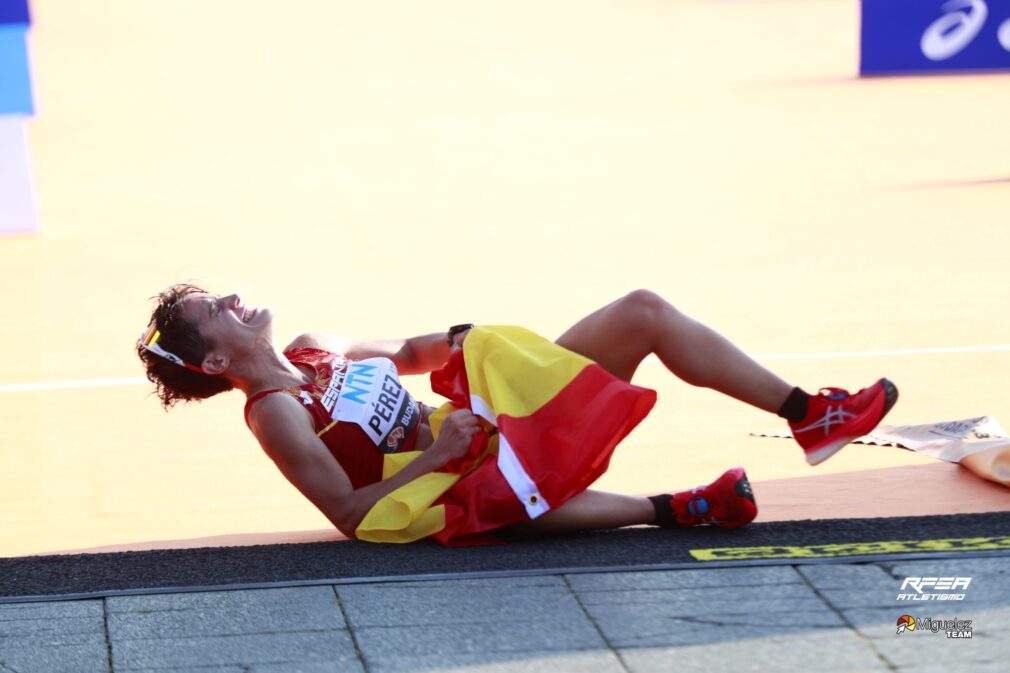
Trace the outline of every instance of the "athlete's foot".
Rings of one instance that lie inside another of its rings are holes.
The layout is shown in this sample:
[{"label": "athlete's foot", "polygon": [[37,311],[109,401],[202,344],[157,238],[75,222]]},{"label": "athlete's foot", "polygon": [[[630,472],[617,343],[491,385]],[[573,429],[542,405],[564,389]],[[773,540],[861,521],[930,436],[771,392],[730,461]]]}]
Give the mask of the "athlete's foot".
[{"label": "athlete's foot", "polygon": [[744,469],[739,467],[728,470],[711,484],[673,494],[663,503],[669,508],[662,520],[666,520],[660,525],[685,526],[712,525],[725,528],[737,528],[745,525],[753,520],[757,513],[756,503]]},{"label": "athlete's foot", "polygon": [[883,378],[854,394],[838,388],[825,388],[820,390],[819,394],[810,398],[806,417],[797,423],[789,423],[794,437],[803,449],[808,463],[812,466],[824,461],[851,441],[872,431],[896,403],[899,391],[888,379]]}]

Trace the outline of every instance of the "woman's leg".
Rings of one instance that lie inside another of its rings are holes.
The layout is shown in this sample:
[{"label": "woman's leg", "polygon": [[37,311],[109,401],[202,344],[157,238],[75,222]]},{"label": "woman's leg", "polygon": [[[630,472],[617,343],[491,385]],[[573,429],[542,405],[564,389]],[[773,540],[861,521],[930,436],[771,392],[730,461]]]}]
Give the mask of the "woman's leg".
[{"label": "woman's leg", "polygon": [[669,494],[660,494],[650,498],[587,490],[539,517],[513,526],[514,531],[529,534],[555,534],[647,524],[653,524],[666,527],[677,526],[715,525],[720,527],[735,528],[748,524],[756,517],[757,510],[750,484],[743,468],[737,467],[728,470],[710,484]]},{"label": "woman's leg", "polygon": [[567,330],[556,342],[562,346],[590,358],[619,378],[630,380],[640,362],[653,352],[672,373],[692,385],[710,388],[769,412],[776,413],[794,388],[749,357],[727,339],[708,327],[686,316],[656,294],[646,290],[636,290],[584,318]]},{"label": "woman's leg", "polygon": [[586,490],[572,498],[563,505],[535,519],[513,525],[511,529],[519,533],[539,535],[557,534],[655,523],[656,517],[655,507],[647,497],[624,495],[600,491]]}]

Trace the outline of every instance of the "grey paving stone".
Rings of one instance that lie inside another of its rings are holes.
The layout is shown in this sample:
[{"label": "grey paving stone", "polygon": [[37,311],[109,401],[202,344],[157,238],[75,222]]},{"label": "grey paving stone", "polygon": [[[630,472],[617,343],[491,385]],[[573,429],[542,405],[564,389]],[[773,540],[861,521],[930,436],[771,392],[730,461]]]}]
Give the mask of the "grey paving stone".
[{"label": "grey paving stone", "polygon": [[105,637],[104,629],[100,623],[96,625],[87,632],[78,631],[62,633],[57,630],[49,630],[38,632],[30,631],[37,626],[33,623],[28,625],[24,624],[12,625],[12,631],[19,625],[26,633],[0,636],[0,651],[7,647],[14,647],[19,645],[29,647],[72,646],[89,643],[97,636]]},{"label": "grey paving stone", "polygon": [[[894,578],[895,594],[899,593],[904,580],[909,577],[971,577],[971,582],[965,592],[964,604],[990,606],[1010,603],[1010,559],[1002,558],[978,558],[976,559],[953,559],[912,561],[886,566]],[[914,602],[917,606],[924,603]]]},{"label": "grey paving stone", "polygon": [[296,662],[265,664],[214,666],[205,666],[177,668],[162,668],[154,669],[151,673],[343,673],[347,671],[360,670],[337,661],[327,662]]},{"label": "grey paving stone", "polygon": [[504,591],[509,591],[515,588],[535,586],[565,586],[565,578],[560,575],[528,575],[520,577],[489,577],[479,578],[426,580],[406,582],[379,582],[372,584],[341,585],[340,588],[359,587],[383,587],[389,589],[402,589],[440,587],[447,589],[456,589],[462,592],[474,587]]},{"label": "grey paving stone", "polygon": [[920,576],[957,576],[993,574],[1006,576],[1010,574],[1010,558],[1004,557],[990,557],[988,558],[977,558],[922,560],[906,561],[884,565],[895,576],[905,576],[909,575]]},{"label": "grey paving stone", "polygon": [[897,619],[905,613],[917,618],[924,617],[943,619],[958,618],[973,619],[973,629],[988,635],[997,635],[1005,632],[1010,620],[1010,605],[969,609],[950,603],[909,610],[886,608],[854,608],[841,611],[845,618],[857,628],[865,626],[886,625],[893,633],[896,629]]},{"label": "grey paving stone", "polygon": [[16,603],[0,605],[0,622],[8,621],[85,618],[93,618],[104,619],[103,600],[83,600],[81,601],[57,601],[45,603]]},{"label": "grey paving stone", "polygon": [[105,637],[103,604],[101,600],[29,603],[0,605],[0,671],[6,672],[3,667],[24,673],[29,671],[42,673],[108,671],[108,650]]},{"label": "grey paving stone", "polygon": [[804,566],[796,566],[796,571],[806,578],[833,607],[841,609],[853,607],[885,607],[895,605],[900,586],[884,569],[876,565],[816,565]]},{"label": "grey paving stone", "polygon": [[892,588],[873,589],[863,588],[848,590],[820,590],[821,595],[825,601],[833,607],[840,610],[862,607],[892,608],[899,611],[903,609],[902,603],[896,600],[897,591]]},{"label": "grey paving stone", "polygon": [[483,626],[451,625],[389,627],[368,627],[355,630],[359,646],[367,661],[384,659],[393,656],[445,655],[537,651],[541,652],[606,649],[606,645],[593,625],[584,616],[577,621],[562,623],[537,621],[501,622]]},{"label": "grey paving stone", "polygon": [[893,640],[874,640],[874,645],[884,658],[897,668],[916,669],[924,664],[945,665],[950,670],[972,670],[965,666],[966,660],[974,659],[980,655],[987,661],[992,660],[988,651],[978,652],[981,648],[977,640],[954,641],[946,639],[943,635],[923,634],[911,634],[915,637],[896,636],[892,634]]},{"label": "grey paving stone", "polygon": [[553,575],[544,576],[504,577],[495,577],[476,579],[455,579],[402,582],[390,582],[352,585],[339,585],[338,588],[342,596],[352,596],[369,594],[376,589],[395,592],[402,591],[406,592],[423,590],[440,589],[446,592],[453,592],[464,594],[474,589],[495,590],[504,593],[517,589],[557,587],[565,587],[566,583],[564,577]]},{"label": "grey paving stone", "polygon": [[0,620],[0,643],[5,638],[21,638],[47,636],[60,636],[68,634],[76,634],[99,633],[104,632],[102,617],[94,618],[73,617],[75,618],[49,619]]},{"label": "grey paving stone", "polygon": [[980,664],[992,661],[1001,661],[1006,671],[1006,661],[1010,659],[1010,639],[1005,638],[1006,624],[1010,623],[1010,605],[1001,607],[965,612],[951,611],[922,612],[908,611],[916,619],[927,617],[942,619],[953,618],[972,619],[973,635],[971,639],[948,639],[944,633],[924,632],[920,629],[915,632],[896,634],[896,622],[901,613],[888,609],[855,609],[844,611],[846,617],[866,640],[871,643],[891,662],[899,668],[914,668],[927,664],[938,665],[945,664],[949,671],[953,668],[960,669],[967,660]]},{"label": "grey paving stone", "polygon": [[948,605],[948,609],[897,611],[886,608],[859,608],[841,611],[847,621],[868,638],[881,638],[890,640],[892,635],[896,635],[896,621],[904,614],[908,614],[918,619],[925,617],[936,619],[973,619],[973,638],[981,637],[986,638],[992,637],[1006,642],[1006,646],[1010,652],[1010,639],[1002,638],[1010,621],[1010,606],[970,610],[961,610]]},{"label": "grey paving stone", "polygon": [[812,584],[820,590],[844,590],[856,588],[885,588],[889,590],[894,586],[894,578],[883,568],[875,564],[857,565],[846,565],[826,564],[824,565],[800,565],[794,566],[795,571],[802,575]]},{"label": "grey paving stone", "polygon": [[636,572],[622,573],[602,573],[572,574],[565,576],[571,585],[578,593],[601,591],[621,591],[631,589],[645,590],[686,588],[759,586],[803,583],[801,579],[790,566],[769,566],[767,567],[735,568],[721,568],[690,570]]},{"label": "grey paving stone", "polygon": [[612,613],[593,617],[610,644],[618,648],[679,646],[715,643],[743,638],[759,638],[808,633],[845,627],[845,623],[831,610],[767,612],[744,612],[719,616],[655,614],[628,606]]},{"label": "grey paving stone", "polygon": [[[1005,574],[997,572],[979,572],[978,563],[974,569],[963,568],[961,572],[943,562],[922,561],[915,565],[903,564],[892,569],[894,576],[876,564],[867,566],[800,566],[796,569],[811,581],[826,600],[838,609],[861,608],[882,608],[891,607],[898,611],[930,609],[941,609],[944,604],[959,606],[962,611],[977,607],[1010,603],[1010,585]],[[903,593],[912,593],[911,589],[901,590],[906,577],[930,577],[972,576],[972,581],[967,590],[960,591],[966,595],[963,601],[898,601],[897,596]]]},{"label": "grey paving stone", "polygon": [[641,589],[618,591],[592,592],[577,591],[580,601],[589,609],[631,605],[656,607],[671,606],[675,609],[686,613],[727,614],[772,609],[817,610],[824,604],[806,584],[777,585],[663,589]]},{"label": "grey paving stone", "polygon": [[831,629],[800,634],[752,638],[727,639],[717,643],[657,648],[621,649],[620,653],[632,673],[682,673],[686,671],[704,671],[708,673],[738,673],[750,671],[791,671],[814,670],[836,673],[855,673],[887,671],[887,667],[867,645],[848,629]]},{"label": "grey paving stone", "polygon": [[310,586],[306,587],[165,594],[139,596],[117,597],[107,599],[109,616],[121,613],[147,613],[163,611],[196,610],[210,610],[217,609],[255,611],[269,608],[276,605],[290,605],[315,613],[323,612],[336,606],[336,599],[331,586]]},{"label": "grey paving stone", "polygon": [[140,610],[111,613],[108,620],[109,633],[114,641],[133,639],[266,633],[277,633],[344,629],[345,623],[335,596],[330,588],[329,596],[316,594],[278,596],[278,602],[252,602],[238,601],[231,607],[165,610],[146,612]]},{"label": "grey paving stone", "polygon": [[870,638],[890,637],[896,635],[896,623],[899,617],[907,613],[900,608],[874,607],[858,608],[848,608],[841,611],[844,618],[852,627],[864,636]]},{"label": "grey paving stone", "polygon": [[624,673],[624,669],[614,652],[607,650],[583,650],[572,652],[530,652],[463,654],[408,656],[392,655],[384,657],[366,659],[370,673],[432,673],[444,671],[455,673]]},{"label": "grey paving stone", "polygon": [[[616,647],[641,647],[698,644],[743,637],[760,637],[834,628],[844,625],[792,568],[786,566],[702,571],[681,571],[595,576],[596,581],[573,583],[581,602],[608,640]],[[724,584],[714,583],[712,573],[717,574]],[[636,581],[644,582],[646,586],[636,585]]]},{"label": "grey paving stone", "polygon": [[114,671],[121,672],[142,669],[201,667],[231,665],[296,664],[318,662],[337,662],[343,671],[357,671],[362,670],[349,634],[345,631],[312,632],[130,640],[112,640],[112,660]]},{"label": "grey paving stone", "polygon": [[558,581],[536,586],[527,584],[502,588],[497,582],[490,586],[469,584],[464,587],[447,584],[416,586],[406,584],[369,586],[338,587],[337,590],[353,628],[390,625],[486,624],[495,622],[533,620],[562,622],[583,618],[583,613],[573,595],[562,582]]},{"label": "grey paving stone", "polygon": [[1006,673],[1007,667],[1006,660],[995,661],[975,659],[969,654],[957,661],[956,667],[949,663],[934,665],[920,663],[907,666],[899,666],[895,669],[902,673],[955,673],[959,671],[967,671],[971,673]]},{"label": "grey paving stone", "polygon": [[12,670],[21,673],[106,673],[110,670],[108,658],[108,650],[104,634],[77,634],[76,642],[70,643],[58,638],[47,637],[29,640],[8,638],[0,640],[0,671],[7,673]]}]

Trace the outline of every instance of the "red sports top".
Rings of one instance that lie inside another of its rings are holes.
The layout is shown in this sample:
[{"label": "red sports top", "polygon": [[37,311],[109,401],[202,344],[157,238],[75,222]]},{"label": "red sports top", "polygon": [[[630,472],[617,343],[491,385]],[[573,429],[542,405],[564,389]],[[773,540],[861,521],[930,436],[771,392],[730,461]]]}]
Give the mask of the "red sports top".
[{"label": "red sports top", "polygon": [[283,353],[293,364],[310,366],[315,372],[313,381],[306,385],[263,391],[249,398],[245,406],[245,417],[248,426],[250,409],[255,402],[272,393],[285,393],[299,400],[310,414],[314,429],[347,474],[355,489],[382,480],[383,454],[412,450],[416,442],[421,418],[419,404],[400,383],[395,365],[388,358],[371,358],[353,362],[338,354],[314,348],[295,348]]}]

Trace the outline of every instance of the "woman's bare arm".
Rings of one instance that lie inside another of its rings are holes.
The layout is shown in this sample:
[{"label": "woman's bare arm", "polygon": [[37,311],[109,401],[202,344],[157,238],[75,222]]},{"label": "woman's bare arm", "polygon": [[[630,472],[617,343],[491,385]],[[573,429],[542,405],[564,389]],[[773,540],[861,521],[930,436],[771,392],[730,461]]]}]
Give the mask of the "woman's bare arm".
[{"label": "woman's bare arm", "polygon": [[285,350],[300,347],[318,348],[341,354],[353,360],[358,360],[374,357],[386,357],[393,361],[401,375],[425,374],[439,368],[444,364],[450,353],[450,348],[445,331],[403,339],[357,341],[323,333],[309,333],[300,335]]},{"label": "woman's bare arm", "polygon": [[349,478],[321,439],[316,436],[307,413],[295,399],[283,394],[273,394],[259,401],[250,412],[250,426],[264,450],[288,480],[328,518],[343,533],[351,539],[364,516],[381,498],[424,474],[441,469],[448,461],[466,454],[472,434],[479,428],[476,417],[464,410],[453,413],[444,421],[438,440],[416,459],[391,478],[355,490]]}]

